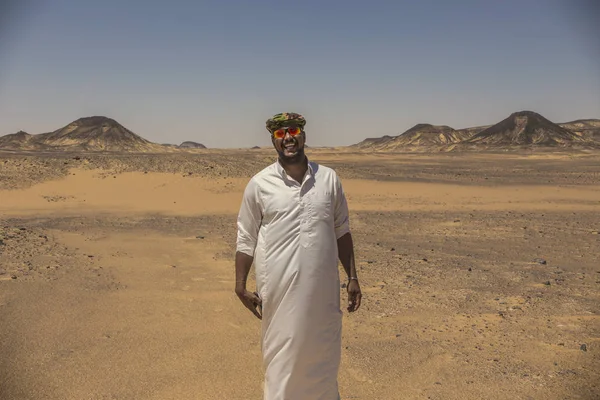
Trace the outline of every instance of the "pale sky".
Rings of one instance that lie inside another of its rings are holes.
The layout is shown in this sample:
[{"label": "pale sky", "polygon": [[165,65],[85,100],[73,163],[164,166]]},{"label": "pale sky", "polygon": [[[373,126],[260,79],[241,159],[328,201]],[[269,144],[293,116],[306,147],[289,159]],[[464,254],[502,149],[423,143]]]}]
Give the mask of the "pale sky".
[{"label": "pale sky", "polygon": [[35,134],[56,130],[83,116],[101,115],[113,118],[142,137],[155,142],[178,144],[189,139],[213,147],[244,147],[271,145],[263,123],[269,116],[282,111],[300,112],[307,118],[307,144],[314,146],[350,145],[368,137],[399,134],[418,123],[443,124],[458,128],[497,123],[514,111],[533,110],[558,123],[583,118],[600,118],[600,31],[596,22],[599,14],[598,0],[456,0],[386,1],[342,0],[266,1],[259,0],[169,1],[0,0],[0,136],[22,130]]}]

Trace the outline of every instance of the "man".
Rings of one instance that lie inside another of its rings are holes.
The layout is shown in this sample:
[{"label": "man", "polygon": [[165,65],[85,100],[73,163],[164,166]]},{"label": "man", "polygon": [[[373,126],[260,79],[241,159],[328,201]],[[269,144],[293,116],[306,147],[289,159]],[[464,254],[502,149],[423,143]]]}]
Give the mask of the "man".
[{"label": "man", "polygon": [[[361,305],[361,291],[356,274],[352,236],[349,228],[348,207],[341,183],[333,169],[309,161],[304,152],[306,136],[304,118],[296,113],[280,113],[267,120],[266,127],[270,133],[272,143],[278,154],[278,160],[252,177],[245,189],[237,221],[236,282],[236,293],[241,301],[257,318],[262,319],[262,341],[263,365],[265,369],[264,400],[339,400],[337,377],[341,352],[342,312],[340,308],[340,281],[338,267],[338,257],[347,275],[348,311],[354,313]],[[250,292],[246,286],[249,270],[254,262],[257,292]]]}]

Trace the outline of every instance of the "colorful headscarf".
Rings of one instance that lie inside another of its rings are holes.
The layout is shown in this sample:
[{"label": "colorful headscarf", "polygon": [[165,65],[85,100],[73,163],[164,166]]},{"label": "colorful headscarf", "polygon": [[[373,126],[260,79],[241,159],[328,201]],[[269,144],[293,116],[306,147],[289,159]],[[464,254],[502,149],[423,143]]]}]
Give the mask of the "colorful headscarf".
[{"label": "colorful headscarf", "polygon": [[266,127],[269,132],[272,132],[278,128],[292,124],[301,128],[305,126],[306,122],[305,118],[301,115],[297,113],[293,113],[284,112],[275,115],[266,121]]}]

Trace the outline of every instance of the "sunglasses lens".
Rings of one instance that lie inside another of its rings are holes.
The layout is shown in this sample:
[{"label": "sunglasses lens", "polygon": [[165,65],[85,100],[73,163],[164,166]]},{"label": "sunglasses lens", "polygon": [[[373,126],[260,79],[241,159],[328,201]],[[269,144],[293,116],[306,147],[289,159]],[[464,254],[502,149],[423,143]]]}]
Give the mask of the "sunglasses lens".
[{"label": "sunglasses lens", "polygon": [[278,129],[273,132],[273,136],[277,139],[281,139],[285,137],[286,133],[286,130],[290,135],[291,136],[295,136],[301,133],[301,129],[297,127],[294,127],[290,128],[282,128]]}]

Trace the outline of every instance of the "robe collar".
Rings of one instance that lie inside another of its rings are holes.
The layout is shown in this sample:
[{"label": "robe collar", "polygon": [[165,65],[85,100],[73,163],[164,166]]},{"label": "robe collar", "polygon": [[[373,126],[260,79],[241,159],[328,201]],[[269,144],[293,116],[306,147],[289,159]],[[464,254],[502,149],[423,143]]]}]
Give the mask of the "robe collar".
[{"label": "robe collar", "polygon": [[[281,176],[284,180],[293,181],[295,182],[295,180],[289,176],[283,167],[280,163],[279,159],[277,159],[276,164],[275,162],[277,171]],[[314,178],[314,169],[310,161],[307,156],[306,159],[308,167],[308,168],[302,182],[299,183],[301,184],[308,178],[306,177],[310,177]]]}]

